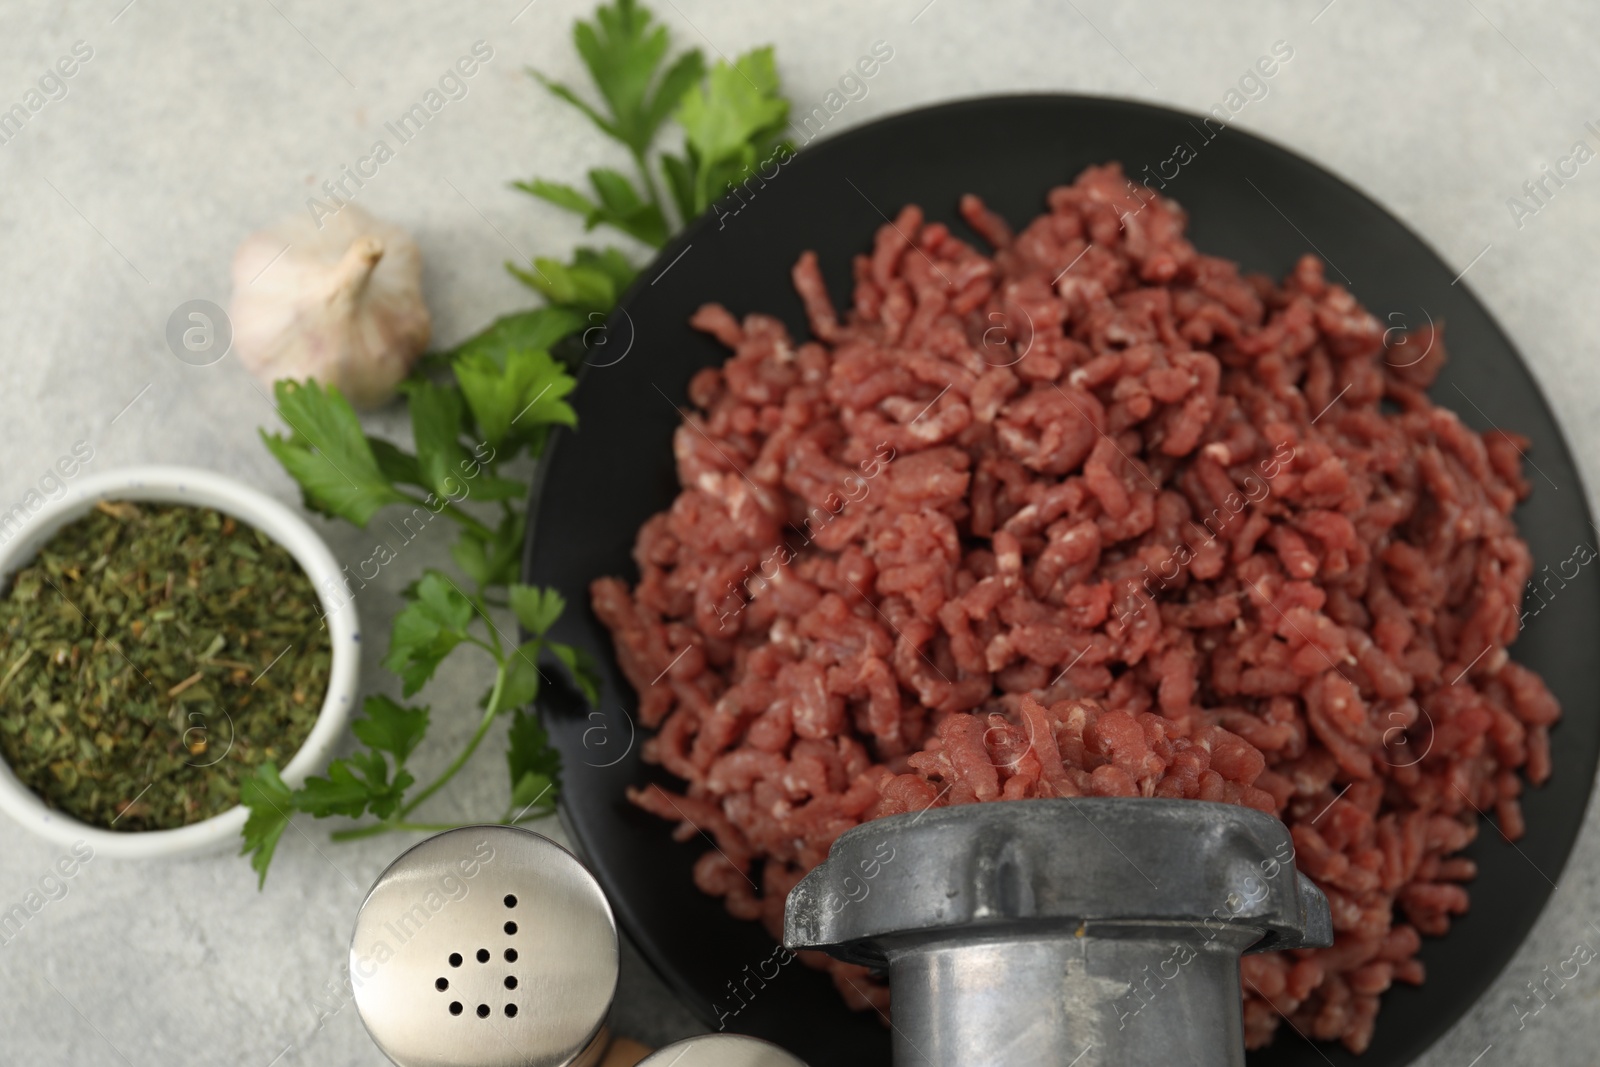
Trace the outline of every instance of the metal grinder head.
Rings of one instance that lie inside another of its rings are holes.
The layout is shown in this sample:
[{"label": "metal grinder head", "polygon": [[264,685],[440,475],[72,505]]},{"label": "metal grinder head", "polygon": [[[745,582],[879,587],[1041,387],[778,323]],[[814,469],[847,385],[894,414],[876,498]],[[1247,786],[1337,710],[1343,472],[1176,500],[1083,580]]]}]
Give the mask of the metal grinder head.
[{"label": "metal grinder head", "polygon": [[1323,893],[1294,869],[1292,840],[1281,821],[1257,811],[1227,804],[1155,798],[1060,798],[964,805],[875,820],[841,835],[826,860],[795,886],[788,899],[784,942],[789,949],[820,949],[849,962],[887,968],[891,984],[894,1060],[908,1067],[1118,1067],[1177,1061],[1207,1067],[1242,1067],[1244,1060],[1239,958],[1242,953],[1332,944],[1331,917]]}]

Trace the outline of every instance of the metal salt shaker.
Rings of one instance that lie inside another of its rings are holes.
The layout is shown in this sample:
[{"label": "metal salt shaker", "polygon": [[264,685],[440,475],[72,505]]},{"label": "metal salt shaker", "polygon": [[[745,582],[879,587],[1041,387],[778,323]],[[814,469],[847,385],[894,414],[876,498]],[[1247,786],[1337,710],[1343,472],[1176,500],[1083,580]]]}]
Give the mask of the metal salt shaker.
[{"label": "metal salt shaker", "polygon": [[398,857],[377,879],[359,911],[350,948],[350,974],[359,1015],[375,1043],[398,1067],[591,1067],[602,1059],[608,1036],[603,1025],[615,992],[619,966],[618,941],[613,914],[597,882],[572,853],[537,833],[500,824],[453,829],[421,842]]}]

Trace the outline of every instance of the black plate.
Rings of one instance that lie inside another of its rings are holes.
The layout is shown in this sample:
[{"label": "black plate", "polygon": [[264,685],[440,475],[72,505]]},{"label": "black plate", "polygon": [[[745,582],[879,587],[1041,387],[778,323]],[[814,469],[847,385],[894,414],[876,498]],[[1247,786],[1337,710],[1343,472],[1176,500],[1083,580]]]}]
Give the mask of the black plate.
[{"label": "black plate", "polygon": [[[571,832],[609,895],[620,921],[664,979],[712,1028],[743,999],[748,1006],[723,1020],[728,1029],[773,1039],[819,1067],[888,1064],[887,1032],[875,1015],[848,1012],[824,976],[791,963],[762,987],[774,946],[758,925],[736,921],[692,886],[690,869],[706,842],[674,843],[665,824],[624,801],[624,786],[670,778],[641,762],[632,724],[635,695],[615,665],[608,636],[588,608],[587,585],[598,575],[638,576],[629,555],[638,526],[678,492],[670,442],[691,373],[727,358],[722,346],[686,325],[703,301],[780,316],[797,338],[809,333],[788,272],[803,249],[816,250],[838,308],[849,306],[850,255],[867,249],[884,216],[913,201],[982,248],[954,211],[960,194],[973,191],[1016,226],[1042,212],[1047,189],[1070,181],[1087,165],[1120,159],[1131,176],[1175,173],[1166,191],[1186,207],[1195,246],[1280,278],[1303,252],[1318,251],[1367,308],[1396,327],[1444,320],[1451,359],[1432,395],[1479,430],[1493,423],[1531,436],[1533,495],[1517,515],[1537,565],[1557,570],[1579,544],[1596,544],[1583,485],[1551,412],[1509,340],[1449,266],[1399,221],[1352,186],[1297,155],[1236,129],[1222,132],[1180,112],[1117,100],[1043,95],[977,99],[916,111],[862,126],[803,151],[753,196],[713,211],[673,242],[643,273],[594,347],[576,401],[580,430],[560,437],[547,461],[525,562],[528,581],[557,586],[571,605],[556,634],[595,653],[604,679],[602,709],[589,716],[575,700],[549,697],[545,716],[565,759],[564,813]],[[1600,748],[1593,702],[1599,686],[1600,585],[1586,574],[1557,590],[1514,647],[1515,658],[1543,675],[1566,709],[1553,743],[1554,779],[1524,799],[1529,831],[1515,849],[1488,826],[1468,852],[1480,865],[1471,912],[1422,950],[1429,981],[1387,993],[1372,1047],[1358,1059],[1329,1044],[1314,1048],[1287,1028],[1252,1064],[1403,1065],[1418,1055],[1470,1007],[1513,954],[1544,906],[1580,828]]]}]

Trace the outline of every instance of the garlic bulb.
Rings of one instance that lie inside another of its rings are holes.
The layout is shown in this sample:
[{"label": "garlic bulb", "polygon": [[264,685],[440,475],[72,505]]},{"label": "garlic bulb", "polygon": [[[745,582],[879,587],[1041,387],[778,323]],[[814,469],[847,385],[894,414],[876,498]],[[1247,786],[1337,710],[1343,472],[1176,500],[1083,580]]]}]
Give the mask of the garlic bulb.
[{"label": "garlic bulb", "polygon": [[420,294],[421,260],[417,243],[402,228],[374,217],[351,202],[336,213],[315,223],[301,216],[251,235],[238,248],[232,265],[233,295],[230,310],[235,348],[242,363],[266,384],[285,378],[314,378],[325,386],[334,385],[357,407],[373,407],[388,401],[430,340],[430,317]]}]

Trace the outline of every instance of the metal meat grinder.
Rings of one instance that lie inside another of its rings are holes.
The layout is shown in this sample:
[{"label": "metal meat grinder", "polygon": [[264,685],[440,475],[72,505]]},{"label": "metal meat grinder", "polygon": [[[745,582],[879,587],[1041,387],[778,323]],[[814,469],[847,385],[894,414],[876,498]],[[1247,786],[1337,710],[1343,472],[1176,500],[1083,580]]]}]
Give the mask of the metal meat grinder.
[{"label": "metal meat grinder", "polygon": [[[875,820],[840,836],[826,860],[795,887],[787,903],[785,944],[886,970],[892,987],[894,1063],[903,1067],[1118,1067],[1180,1059],[1204,1067],[1243,1065],[1239,956],[1251,952],[1331,944],[1328,902],[1294,867],[1292,840],[1279,820],[1247,808],[1188,800],[1080,798],[965,805]],[[599,1067],[606,1053],[606,1027],[618,971],[617,933],[611,911],[596,881],[571,853],[536,833],[502,825],[449,830],[408,850],[378,878],[359,913],[349,955],[357,1009],[376,1044],[400,1067]],[[799,1060],[763,1041],[711,1034],[667,1047],[644,1059],[642,1067],[803,1067]]]},{"label": "metal meat grinder", "polygon": [[1235,1067],[1244,1063],[1239,957],[1244,953],[1332,944],[1327,898],[1294,869],[1291,835],[1279,820],[1251,809],[1191,800],[1082,798],[963,805],[876,820],[841,835],[824,862],[793,888],[787,903],[785,945],[822,950],[847,961],[889,970],[894,1062],[927,1067],[1132,1067],[1178,1060],[1196,1067]]}]

